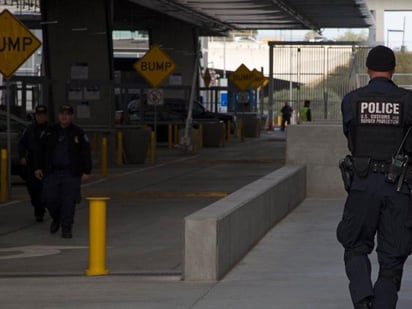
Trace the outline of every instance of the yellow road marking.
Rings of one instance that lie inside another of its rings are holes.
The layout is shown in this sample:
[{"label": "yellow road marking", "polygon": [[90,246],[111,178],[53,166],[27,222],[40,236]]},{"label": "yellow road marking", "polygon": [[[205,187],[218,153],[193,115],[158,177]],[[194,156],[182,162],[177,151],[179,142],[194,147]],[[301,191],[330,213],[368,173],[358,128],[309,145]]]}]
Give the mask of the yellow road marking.
[{"label": "yellow road marking", "polygon": [[[221,198],[226,196],[230,193],[226,192],[156,192],[153,191],[149,192],[116,192],[105,194],[112,198],[142,198],[153,199],[174,198],[187,198],[212,197],[216,197]],[[93,195],[93,193],[84,193],[85,196]]]}]

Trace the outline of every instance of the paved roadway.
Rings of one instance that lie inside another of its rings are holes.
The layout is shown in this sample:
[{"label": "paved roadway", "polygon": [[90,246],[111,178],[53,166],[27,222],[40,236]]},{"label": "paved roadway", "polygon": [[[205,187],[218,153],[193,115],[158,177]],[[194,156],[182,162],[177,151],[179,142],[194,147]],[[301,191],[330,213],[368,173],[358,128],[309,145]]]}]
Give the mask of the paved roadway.
[{"label": "paved roadway", "polygon": [[[152,166],[148,164],[111,169],[109,178],[98,177],[83,187],[83,195],[105,194],[111,197],[108,206],[107,266],[110,272],[107,276],[88,277],[83,274],[88,264],[88,205],[84,200],[78,207],[73,239],[69,240],[48,233],[49,220],[43,223],[34,223],[23,186],[14,186],[10,203],[0,205],[0,308],[135,308],[160,309],[273,308],[278,309],[317,308],[351,308],[342,261],[342,250],[335,240],[335,228],[342,210],[343,200],[306,199],[298,208],[270,231],[244,259],[221,282],[184,282],[180,280],[182,265],[183,235],[183,217],[238,189],[284,164],[285,143],[283,134],[276,131],[242,143],[234,140],[223,148],[205,148],[197,155],[182,154],[179,150],[159,150],[159,164]],[[412,308],[412,264],[408,261],[398,308]]]}]

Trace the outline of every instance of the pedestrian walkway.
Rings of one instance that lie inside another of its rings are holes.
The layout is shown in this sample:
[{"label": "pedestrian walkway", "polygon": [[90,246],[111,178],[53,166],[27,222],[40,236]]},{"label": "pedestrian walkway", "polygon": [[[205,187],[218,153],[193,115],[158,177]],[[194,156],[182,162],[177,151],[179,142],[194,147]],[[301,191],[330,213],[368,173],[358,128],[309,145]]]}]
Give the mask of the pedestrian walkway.
[{"label": "pedestrian walkway", "polygon": [[[276,168],[282,157],[276,152],[285,146],[277,137],[264,135],[259,139],[247,141],[251,144],[234,144],[220,152],[215,149],[204,149],[204,154],[161,163],[166,165],[163,170],[148,166],[120,171],[106,180],[96,179],[100,192],[115,193],[109,204],[108,245],[108,260],[109,276],[85,277],[81,268],[87,266],[87,234],[86,205],[82,205],[77,215],[73,240],[65,240],[58,236],[48,234],[47,226],[31,223],[32,217],[17,219],[27,213],[27,205],[20,203],[0,207],[0,303],[1,308],[101,308],[184,309],[265,309],[269,308],[278,309],[347,309],[352,308],[343,266],[343,250],[336,240],[335,229],[342,212],[344,199],[305,199],[298,208],[276,225],[232,271],[219,282],[185,282],[180,280],[181,253],[177,252],[181,243],[181,236],[169,235],[183,226],[178,223],[183,216],[205,206],[220,196],[204,196],[211,193],[227,194],[265,174],[269,167]],[[412,309],[412,261],[407,261],[398,309]],[[40,245],[60,252],[39,257],[18,257],[19,251],[6,252],[1,249],[16,246]],[[199,186],[194,191],[201,196],[195,199],[186,197],[194,187],[194,178]],[[262,149],[271,144],[270,161]],[[247,149],[253,149],[255,161],[247,157]],[[91,183],[84,191],[99,191]],[[374,277],[376,275],[376,258],[373,254]],[[128,190],[124,191],[125,183],[129,183]],[[206,172],[207,179],[199,177]],[[11,254],[17,255],[14,259],[9,258]],[[145,174],[144,169],[152,169]],[[20,220],[20,225],[12,222]],[[180,196],[171,196],[173,192]]]}]

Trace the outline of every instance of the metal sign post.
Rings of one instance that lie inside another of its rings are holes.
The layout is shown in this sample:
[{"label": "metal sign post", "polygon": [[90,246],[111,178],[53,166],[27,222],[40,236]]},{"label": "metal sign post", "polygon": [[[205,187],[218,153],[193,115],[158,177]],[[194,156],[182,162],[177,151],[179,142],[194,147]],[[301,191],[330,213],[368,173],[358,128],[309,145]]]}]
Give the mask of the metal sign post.
[{"label": "metal sign post", "polygon": [[8,167],[7,174],[8,190],[10,194],[11,188],[11,144],[10,115],[10,97],[11,99],[10,90],[10,84],[9,79],[6,79],[6,106],[7,116],[6,120],[7,124],[7,149]]}]

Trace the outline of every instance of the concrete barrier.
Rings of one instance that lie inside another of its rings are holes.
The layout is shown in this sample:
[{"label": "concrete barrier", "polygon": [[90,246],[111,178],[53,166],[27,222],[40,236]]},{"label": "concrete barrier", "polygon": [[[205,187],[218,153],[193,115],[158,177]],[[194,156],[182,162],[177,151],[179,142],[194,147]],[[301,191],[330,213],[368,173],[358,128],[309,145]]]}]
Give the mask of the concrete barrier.
[{"label": "concrete barrier", "polygon": [[343,133],[342,124],[339,122],[326,121],[324,122],[320,121],[318,122],[306,123],[299,125],[292,125],[287,128],[286,137],[286,163],[306,166],[307,197],[336,198],[346,197],[346,192],[344,189],[338,164],[339,160],[349,153],[347,146],[347,141]]},{"label": "concrete barrier", "polygon": [[271,227],[295,208],[305,197],[306,180],[305,167],[299,166],[285,166],[277,170],[206,207],[185,218],[184,280],[209,281],[215,281],[221,278],[242,259],[245,254],[260,240]]}]

